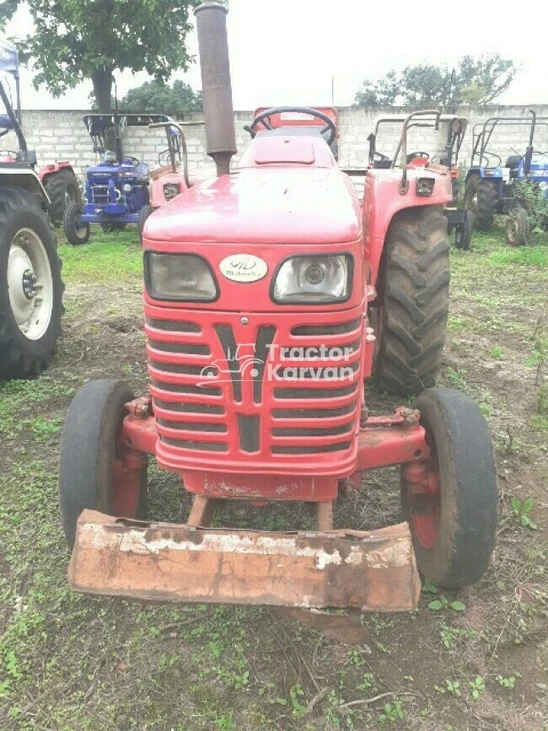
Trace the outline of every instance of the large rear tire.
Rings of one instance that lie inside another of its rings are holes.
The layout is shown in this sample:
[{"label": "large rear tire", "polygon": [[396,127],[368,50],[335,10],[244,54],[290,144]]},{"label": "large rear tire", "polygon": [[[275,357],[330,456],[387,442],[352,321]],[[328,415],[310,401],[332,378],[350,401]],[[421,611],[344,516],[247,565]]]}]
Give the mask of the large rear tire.
[{"label": "large rear tire", "polygon": [[35,377],[48,366],[61,330],[61,319],[63,312],[62,298],[64,287],[61,277],[61,262],[58,256],[56,239],[47,216],[42,210],[36,197],[19,188],[0,188],[0,379]]},{"label": "large rear tire", "polygon": [[123,469],[117,469],[117,458],[120,462],[122,447],[117,441],[126,411],[125,404],[135,397],[126,383],[112,379],[87,382],[78,392],[72,402],[64,425],[61,447],[59,479],[59,494],[62,522],[67,544],[72,549],[74,542],[78,517],[84,509],[93,509],[108,514],[131,518],[146,517],[147,489],[147,468],[145,463],[133,481],[128,481]]},{"label": "large rear tire", "polygon": [[440,207],[424,206],[403,211],[390,226],[385,245],[386,249],[379,276],[380,310],[378,320],[378,346],[375,365],[375,378],[380,389],[404,395],[414,394],[434,385],[441,363],[449,304],[449,244],[446,219]]},{"label": "large rear tire", "polygon": [[475,402],[458,391],[444,388],[433,388],[422,393],[417,402],[432,458],[427,462],[425,480],[421,485],[406,480],[406,468],[402,467],[402,505],[404,518],[409,521],[418,568],[425,577],[441,587],[456,589],[475,583],[486,573],[494,547],[498,520],[498,494],[493,447],[486,422]]},{"label": "large rear tire", "polygon": [[49,213],[52,223],[56,224],[62,222],[67,206],[72,203],[78,205],[82,205],[82,196],[77,178],[72,170],[67,168],[63,168],[48,175],[44,181],[44,187],[50,199],[51,203],[49,209]]},{"label": "large rear tire", "polygon": [[476,173],[469,178],[465,188],[464,201],[464,207],[472,212],[474,225],[477,230],[484,231],[488,231],[492,225],[494,216],[497,208],[497,191],[494,183],[483,179]]}]

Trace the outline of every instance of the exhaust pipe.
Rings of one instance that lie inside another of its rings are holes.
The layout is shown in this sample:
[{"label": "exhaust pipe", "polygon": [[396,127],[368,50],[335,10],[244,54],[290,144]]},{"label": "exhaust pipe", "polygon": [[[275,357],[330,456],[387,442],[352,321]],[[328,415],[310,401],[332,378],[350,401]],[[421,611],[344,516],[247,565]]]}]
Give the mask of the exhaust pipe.
[{"label": "exhaust pipe", "polygon": [[216,164],[218,177],[229,173],[231,157],[236,153],[235,132],[226,22],[227,10],[224,6],[213,0],[207,0],[195,9],[201,71],[203,103],[207,141],[207,154],[213,158]]}]

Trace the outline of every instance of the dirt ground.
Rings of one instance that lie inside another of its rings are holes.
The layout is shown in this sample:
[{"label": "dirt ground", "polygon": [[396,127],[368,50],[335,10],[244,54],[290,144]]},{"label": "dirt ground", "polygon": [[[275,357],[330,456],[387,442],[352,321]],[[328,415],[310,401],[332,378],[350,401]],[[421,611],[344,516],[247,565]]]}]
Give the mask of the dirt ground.
[{"label": "dirt ground", "polygon": [[[441,594],[432,584],[424,586],[419,610],[410,614],[371,614],[361,619],[368,635],[365,645],[345,645],[266,609],[150,606],[71,594],[66,581],[68,556],[61,532],[56,489],[60,430],[72,396],[80,385],[93,377],[125,378],[139,394],[146,388],[139,254],[135,234],[98,237],[80,251],[64,247],[67,312],[59,351],[50,371],[33,383],[7,383],[0,390],[0,729],[184,731],[283,729],[294,730],[404,728],[415,731],[547,731],[548,725],[548,247],[545,243],[510,251],[497,230],[491,235],[475,236],[472,251],[452,253],[452,294],[448,338],[440,382],[475,396],[488,420],[496,449],[501,502],[497,545],[490,571],[482,582],[457,594]],[[399,520],[399,473],[396,469],[370,473],[363,490],[339,501],[335,525],[360,529],[376,527]],[[310,521],[309,513],[275,507],[258,511],[234,504],[229,515],[238,525],[271,529],[296,528]],[[180,510],[177,478],[150,466],[150,516],[161,520],[177,519]],[[398,400],[369,391],[374,413],[390,411]]]}]

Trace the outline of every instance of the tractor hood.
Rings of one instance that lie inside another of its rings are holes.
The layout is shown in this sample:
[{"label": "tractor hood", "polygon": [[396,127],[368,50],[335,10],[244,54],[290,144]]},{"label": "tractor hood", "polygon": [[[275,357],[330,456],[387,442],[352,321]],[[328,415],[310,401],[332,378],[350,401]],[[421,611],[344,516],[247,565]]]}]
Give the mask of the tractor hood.
[{"label": "tractor hood", "polygon": [[88,167],[86,173],[88,178],[119,178],[123,181],[124,178],[148,178],[149,172],[149,166],[145,163],[134,164],[130,159],[124,159],[121,163],[115,162],[102,162],[97,165]]},{"label": "tractor hood", "polygon": [[356,241],[361,234],[361,214],[358,199],[350,179],[337,168],[268,167],[268,169],[248,168],[199,183],[157,211],[146,223],[145,238],[150,241],[237,243],[260,244],[324,244]]}]

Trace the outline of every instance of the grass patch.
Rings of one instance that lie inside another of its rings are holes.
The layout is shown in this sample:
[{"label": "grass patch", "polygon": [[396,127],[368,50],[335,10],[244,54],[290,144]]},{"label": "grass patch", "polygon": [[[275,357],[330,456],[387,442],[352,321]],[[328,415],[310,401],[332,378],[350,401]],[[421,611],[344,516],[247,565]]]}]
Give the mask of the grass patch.
[{"label": "grass patch", "polygon": [[88,244],[76,247],[69,245],[61,236],[59,249],[63,264],[63,277],[72,283],[87,283],[110,284],[142,281],[142,253],[136,230],[130,230],[114,234],[106,234],[98,227],[92,227],[92,233]]}]

